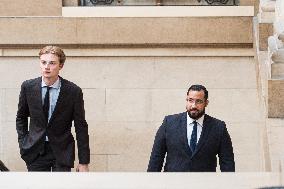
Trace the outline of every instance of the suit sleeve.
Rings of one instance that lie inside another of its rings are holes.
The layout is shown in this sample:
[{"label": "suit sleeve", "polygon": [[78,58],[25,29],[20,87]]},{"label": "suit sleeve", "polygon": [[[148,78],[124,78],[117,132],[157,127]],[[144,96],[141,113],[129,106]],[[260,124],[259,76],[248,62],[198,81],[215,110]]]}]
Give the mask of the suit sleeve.
[{"label": "suit sleeve", "polygon": [[23,83],[21,87],[21,89],[19,97],[18,109],[16,117],[16,128],[18,136],[18,141],[20,149],[22,148],[22,144],[24,140],[28,133],[28,125],[29,109],[26,96],[25,87],[25,83]]},{"label": "suit sleeve", "polygon": [[235,172],[235,166],[234,157],[233,148],[230,136],[227,130],[226,125],[224,125],[224,127],[222,135],[220,147],[218,155],[219,157],[220,170],[223,172]]},{"label": "suit sleeve", "polygon": [[149,162],[147,171],[150,172],[161,172],[163,166],[165,155],[167,150],[166,145],[166,131],[165,133],[166,127],[166,118],[165,118],[162,125],[161,125],[156,134],[152,150]]},{"label": "suit sleeve", "polygon": [[89,164],[90,160],[90,155],[89,140],[88,129],[88,125],[85,119],[85,116],[84,103],[82,90],[80,89],[77,95],[74,108],[74,123],[76,135],[77,144],[78,148],[78,155],[79,163],[82,164]]}]

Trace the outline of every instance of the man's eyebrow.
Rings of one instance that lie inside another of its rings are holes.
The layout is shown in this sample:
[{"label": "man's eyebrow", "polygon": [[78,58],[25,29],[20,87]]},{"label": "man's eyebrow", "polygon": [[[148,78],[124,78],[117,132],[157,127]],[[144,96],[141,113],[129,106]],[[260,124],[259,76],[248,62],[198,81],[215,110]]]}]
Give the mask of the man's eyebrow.
[{"label": "man's eyebrow", "polygon": [[52,62],[52,63],[57,61],[52,61],[40,60],[42,62]]}]

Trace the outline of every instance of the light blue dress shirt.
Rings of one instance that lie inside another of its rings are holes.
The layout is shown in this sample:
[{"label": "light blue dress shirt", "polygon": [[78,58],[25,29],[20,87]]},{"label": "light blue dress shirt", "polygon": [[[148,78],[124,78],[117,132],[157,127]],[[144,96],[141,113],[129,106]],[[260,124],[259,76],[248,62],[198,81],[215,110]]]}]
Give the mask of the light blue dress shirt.
[{"label": "light blue dress shirt", "polygon": [[[49,94],[50,100],[49,98],[50,105],[49,110],[48,121],[49,121],[55,108],[58,98],[60,92],[61,82],[59,78],[58,79],[53,85],[49,86],[50,87],[51,87],[49,91],[50,95]],[[42,89],[42,104],[44,104],[44,100],[47,89],[47,85],[45,84],[43,80],[42,81],[42,85],[41,83]]]}]

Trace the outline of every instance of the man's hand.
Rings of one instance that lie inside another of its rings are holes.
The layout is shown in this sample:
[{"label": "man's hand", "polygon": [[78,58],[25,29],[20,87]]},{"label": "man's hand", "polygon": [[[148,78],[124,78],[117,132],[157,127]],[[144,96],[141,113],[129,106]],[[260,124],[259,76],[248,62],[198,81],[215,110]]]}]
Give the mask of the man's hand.
[{"label": "man's hand", "polygon": [[88,164],[78,164],[77,169],[76,167],[76,172],[89,172]]}]

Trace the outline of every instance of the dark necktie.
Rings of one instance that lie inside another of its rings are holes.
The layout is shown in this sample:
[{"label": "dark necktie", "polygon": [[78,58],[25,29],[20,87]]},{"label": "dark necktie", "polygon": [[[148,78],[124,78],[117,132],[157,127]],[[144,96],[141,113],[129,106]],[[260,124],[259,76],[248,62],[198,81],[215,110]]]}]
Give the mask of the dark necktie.
[{"label": "dark necktie", "polygon": [[50,97],[49,92],[49,90],[52,88],[47,86],[47,90],[45,95],[43,107],[43,111],[46,119],[48,121],[49,108],[50,104],[49,95]]},{"label": "dark necktie", "polygon": [[197,140],[197,122],[195,121],[192,123],[194,124],[191,136],[190,145],[190,147],[193,153],[195,151]]}]

